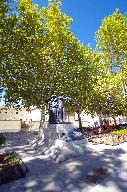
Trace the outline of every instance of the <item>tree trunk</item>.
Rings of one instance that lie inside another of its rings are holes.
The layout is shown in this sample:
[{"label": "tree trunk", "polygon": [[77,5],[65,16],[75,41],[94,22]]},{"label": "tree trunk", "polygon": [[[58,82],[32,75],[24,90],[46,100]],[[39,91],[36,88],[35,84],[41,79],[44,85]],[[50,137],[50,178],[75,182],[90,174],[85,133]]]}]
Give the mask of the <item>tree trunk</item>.
[{"label": "tree trunk", "polygon": [[98,114],[99,118],[100,127],[103,127],[103,123],[101,114]]},{"label": "tree trunk", "polygon": [[116,120],[115,117],[112,117],[114,121],[115,126],[117,126]]},{"label": "tree trunk", "polygon": [[78,116],[79,128],[82,128],[82,124],[80,114],[81,116],[81,112],[77,111]]},{"label": "tree trunk", "polygon": [[41,112],[41,117],[39,129],[40,130],[45,120],[45,109],[42,109]]}]

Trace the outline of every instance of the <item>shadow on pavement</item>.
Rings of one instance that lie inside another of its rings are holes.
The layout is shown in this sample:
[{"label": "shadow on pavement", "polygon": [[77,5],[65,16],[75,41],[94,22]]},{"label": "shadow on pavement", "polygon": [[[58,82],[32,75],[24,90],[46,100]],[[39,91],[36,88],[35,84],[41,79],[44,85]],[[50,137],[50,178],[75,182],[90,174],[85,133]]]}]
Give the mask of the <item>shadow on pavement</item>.
[{"label": "shadow on pavement", "polygon": [[[1,187],[0,192],[14,192],[12,191],[19,192],[73,192],[77,191],[78,192],[82,191],[85,192],[89,192],[95,188],[96,184],[91,184],[87,183],[85,179],[89,172],[95,168],[103,167],[109,170],[110,174],[109,178],[106,178],[103,182],[99,183],[102,187],[106,189],[109,182],[113,184],[117,190],[121,192],[127,191],[127,165],[125,161],[123,161],[124,157],[127,158],[127,154],[123,147],[119,144],[119,148],[113,149],[105,149],[98,153],[94,153],[90,152],[85,155],[60,163],[56,163],[52,160],[43,155],[37,154],[34,150],[30,148],[28,142],[36,137],[31,133],[12,133],[6,134],[7,140],[7,146],[11,147],[18,153],[23,157],[23,160],[29,168],[29,172],[27,174],[25,178],[16,181],[8,184]],[[94,144],[93,149],[94,151]]]}]

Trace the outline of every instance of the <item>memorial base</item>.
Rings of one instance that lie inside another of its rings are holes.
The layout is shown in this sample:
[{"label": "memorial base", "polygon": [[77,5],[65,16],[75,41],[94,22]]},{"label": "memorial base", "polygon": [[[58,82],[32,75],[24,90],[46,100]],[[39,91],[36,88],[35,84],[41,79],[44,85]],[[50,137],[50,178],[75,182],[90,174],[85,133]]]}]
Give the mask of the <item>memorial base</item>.
[{"label": "memorial base", "polygon": [[87,138],[85,138],[83,134],[77,131],[72,123],[67,123],[51,124],[45,123],[40,129],[39,133],[38,134],[37,139],[34,143],[33,141],[33,147],[34,145],[35,149],[45,154],[49,157],[53,159],[57,162],[61,162],[69,159],[75,157],[79,156],[84,155],[84,154],[86,150]]}]

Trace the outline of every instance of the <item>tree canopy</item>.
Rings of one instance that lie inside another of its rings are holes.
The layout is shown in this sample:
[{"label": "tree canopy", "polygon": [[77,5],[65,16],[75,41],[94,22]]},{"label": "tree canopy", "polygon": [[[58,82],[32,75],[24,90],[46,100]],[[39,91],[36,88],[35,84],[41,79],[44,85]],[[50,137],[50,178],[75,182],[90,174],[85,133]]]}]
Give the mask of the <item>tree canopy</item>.
[{"label": "tree canopy", "polygon": [[[2,71],[2,84],[6,89],[6,96],[8,103],[12,104],[16,102],[21,98],[26,106],[35,105],[39,107],[43,106],[47,97],[54,93],[58,94],[62,91],[71,97],[74,102],[70,109],[79,107],[81,109],[86,108],[87,104],[86,98],[90,93],[90,89],[95,78],[97,70],[97,65],[95,54],[90,46],[86,47],[83,44],[79,43],[77,39],[70,30],[70,26],[72,19],[60,11],[60,1],[53,2],[49,1],[49,5],[39,10],[37,5],[32,4],[32,1],[28,0],[19,0],[15,7],[14,12],[9,13],[7,9],[3,14],[4,20],[2,17],[0,22],[4,22],[6,26],[3,30],[6,32],[3,38],[2,47],[1,67]],[[3,4],[6,8],[7,6],[4,0]]]},{"label": "tree canopy", "polygon": [[25,106],[29,107],[32,105],[42,108],[45,104],[46,99],[54,93],[58,95],[63,92],[72,99],[71,104],[67,105],[68,110],[80,112],[84,110],[88,113],[95,114],[93,113],[102,114],[115,115],[126,114],[127,98],[126,99],[127,76],[127,24],[126,15],[121,14],[118,9],[110,16],[108,16],[103,20],[100,28],[96,33],[96,39],[97,45],[96,50],[93,50],[90,45],[85,46],[81,43],[78,40],[70,30],[72,19],[60,11],[61,1],[48,1],[48,7],[42,7],[40,10],[37,5],[33,4],[31,0],[18,0],[18,2],[11,0],[1,0],[0,9],[0,23],[1,27],[0,32],[0,47],[1,51],[0,60],[0,67],[1,71],[0,82],[0,86],[6,90],[6,98],[7,104],[12,105],[17,103],[20,99]]},{"label": "tree canopy", "polygon": [[101,79],[101,84],[99,85],[102,90],[103,94],[102,99],[105,102],[102,102],[103,112],[104,114],[121,115],[125,115],[126,113],[126,106],[127,106],[126,102],[127,98],[126,99],[127,83],[127,31],[127,20],[126,15],[121,14],[117,8],[116,11],[111,15],[103,19],[102,24],[99,29],[96,33],[97,49],[100,55],[102,61],[105,67],[105,77]]}]

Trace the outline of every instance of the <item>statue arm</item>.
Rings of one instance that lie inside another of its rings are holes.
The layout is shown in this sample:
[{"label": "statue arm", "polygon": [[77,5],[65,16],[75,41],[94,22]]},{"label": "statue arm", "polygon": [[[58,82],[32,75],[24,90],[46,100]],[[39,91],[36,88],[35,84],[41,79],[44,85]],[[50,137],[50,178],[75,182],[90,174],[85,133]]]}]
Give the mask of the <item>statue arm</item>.
[{"label": "statue arm", "polygon": [[65,96],[63,99],[64,101],[68,101],[72,99],[70,98]]},{"label": "statue arm", "polygon": [[51,107],[51,101],[49,101],[48,104],[48,111],[50,111]]}]

